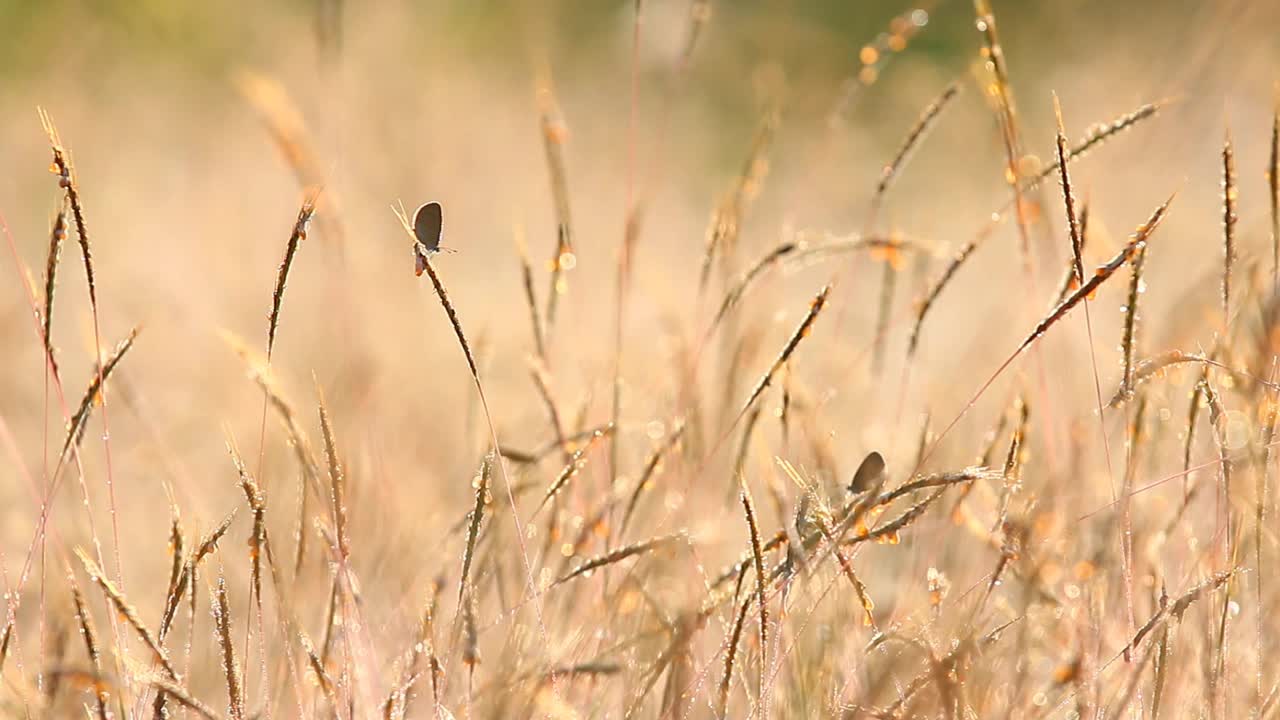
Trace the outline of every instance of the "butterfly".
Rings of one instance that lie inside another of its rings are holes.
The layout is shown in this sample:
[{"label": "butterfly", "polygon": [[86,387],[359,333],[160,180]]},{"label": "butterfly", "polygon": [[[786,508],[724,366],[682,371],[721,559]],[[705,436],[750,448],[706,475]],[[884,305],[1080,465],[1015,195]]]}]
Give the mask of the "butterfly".
[{"label": "butterfly", "polygon": [[413,232],[416,239],[414,250],[416,263],[415,272],[419,277],[425,271],[427,260],[430,256],[442,251],[452,252],[452,249],[440,245],[442,234],[442,205],[438,202],[433,201],[422,204],[415,212],[413,218]]},{"label": "butterfly", "polygon": [[873,451],[867,455],[857,469],[848,489],[851,494],[858,494],[877,487],[882,483],[886,467],[885,461],[880,453]]}]

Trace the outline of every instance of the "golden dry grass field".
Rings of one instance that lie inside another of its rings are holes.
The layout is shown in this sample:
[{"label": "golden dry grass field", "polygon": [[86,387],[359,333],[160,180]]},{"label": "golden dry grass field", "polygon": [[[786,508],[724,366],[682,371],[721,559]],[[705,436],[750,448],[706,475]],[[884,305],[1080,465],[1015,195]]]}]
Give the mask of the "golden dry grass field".
[{"label": "golden dry grass field", "polygon": [[[44,4],[0,0],[0,590],[0,716],[19,718],[1271,718],[1280,715],[1276,431],[1280,394],[1280,234],[1276,176],[1280,6],[1268,1],[1104,3],[1100,0],[879,2],[671,0]],[[427,200],[442,204],[444,252],[420,260],[411,215]]]}]

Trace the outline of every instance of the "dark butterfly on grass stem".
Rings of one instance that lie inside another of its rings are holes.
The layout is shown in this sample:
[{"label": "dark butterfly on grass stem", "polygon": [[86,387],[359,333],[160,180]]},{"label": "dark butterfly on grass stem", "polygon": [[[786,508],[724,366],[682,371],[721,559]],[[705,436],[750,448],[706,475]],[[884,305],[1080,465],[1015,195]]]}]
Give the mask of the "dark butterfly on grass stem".
[{"label": "dark butterfly on grass stem", "polygon": [[417,241],[415,244],[416,274],[420,276],[425,271],[427,258],[441,251],[452,252],[452,249],[440,245],[442,234],[442,206],[437,202],[432,201],[421,205],[415,212],[413,218],[413,231]]},{"label": "dark butterfly on grass stem", "polygon": [[854,494],[861,493],[876,487],[882,480],[886,467],[885,461],[880,453],[873,451],[866,456],[858,468],[848,487],[849,493]]}]

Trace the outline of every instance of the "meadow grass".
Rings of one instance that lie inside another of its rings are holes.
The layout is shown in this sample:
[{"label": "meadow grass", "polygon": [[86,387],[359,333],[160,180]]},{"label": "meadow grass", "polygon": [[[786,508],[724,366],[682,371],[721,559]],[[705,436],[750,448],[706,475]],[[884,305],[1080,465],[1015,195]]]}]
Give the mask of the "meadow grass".
[{"label": "meadow grass", "polygon": [[[1,539],[0,717],[31,718],[664,718],[1272,718],[1280,712],[1273,503],[1280,393],[1280,116],[1269,102],[1265,121],[1231,107],[1210,141],[1176,149],[1215,171],[1181,179],[1164,174],[1144,133],[1195,104],[1155,99],[1072,134],[1078,106],[1038,87],[1005,52],[1017,33],[987,0],[965,9],[966,63],[918,83],[930,100],[881,76],[925,34],[933,5],[909,8],[854,53],[853,73],[818,104],[753,77],[763,89],[736,136],[722,139],[730,170],[705,173],[693,236],[663,211],[664,193],[699,155],[681,143],[681,111],[698,108],[699,64],[736,25],[720,24],[709,0],[688,1],[658,83],[646,82],[663,8],[637,0],[625,5],[625,130],[609,128],[619,156],[608,161],[575,151],[578,69],[538,61],[526,121],[539,175],[535,223],[516,219],[514,249],[474,239],[463,199],[443,198],[446,229],[462,251],[446,258],[428,249],[397,202],[395,228],[381,192],[334,181],[326,113],[308,112],[268,75],[239,70],[233,79],[295,183],[261,236],[276,264],[236,260],[234,294],[220,294],[181,274],[131,275],[128,229],[113,228],[111,167],[73,164],[71,152],[101,138],[64,138],[39,109],[55,182],[15,163],[6,172],[40,186],[44,207],[0,205],[12,262],[7,308],[33,319],[32,331],[0,324],[14,351],[0,397],[31,397],[20,413],[0,408],[0,436],[14,497]],[[191,395],[169,388],[185,348],[166,347],[139,299],[175,277],[188,301],[241,305],[268,330],[261,346],[196,313],[182,321],[229,347],[233,369]],[[909,91],[915,119],[876,129],[863,162],[860,190],[829,228],[761,227],[782,189],[800,209],[824,202],[818,168],[871,101]],[[976,149],[982,161],[947,179],[929,159]],[[55,208],[48,234],[16,240],[8,221],[43,222]],[[1142,192],[1117,202],[1111,173],[1142,177]],[[942,216],[945,237],[916,231],[923,213]],[[84,277],[60,265],[74,233]],[[245,462],[234,438],[256,432],[256,456]],[[599,166],[622,201],[605,208]],[[221,228],[216,206],[184,210]],[[1127,236],[1110,228],[1145,216]],[[987,194],[966,191],[981,171]],[[87,389],[70,405],[66,385]]]}]

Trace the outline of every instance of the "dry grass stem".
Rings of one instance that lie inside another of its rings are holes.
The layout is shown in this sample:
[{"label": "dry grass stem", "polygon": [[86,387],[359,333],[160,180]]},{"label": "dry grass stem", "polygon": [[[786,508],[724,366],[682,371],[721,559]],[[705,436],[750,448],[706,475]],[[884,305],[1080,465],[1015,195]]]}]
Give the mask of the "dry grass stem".
[{"label": "dry grass stem", "polygon": [[489,500],[489,482],[491,468],[495,458],[490,453],[485,458],[473,484],[475,488],[475,502],[469,517],[467,536],[463,557],[461,574],[459,584],[458,603],[461,607],[464,594],[468,587],[468,581],[485,505]]},{"label": "dry grass stem", "polygon": [[758,608],[758,627],[761,657],[760,668],[760,692],[762,696],[766,692],[764,683],[768,654],[768,635],[769,625],[768,616],[767,579],[765,573],[764,555],[756,512],[750,491],[743,477],[740,483],[740,498],[749,531],[751,556],[756,578],[756,596]]},{"label": "dry grass stem", "polygon": [[572,454],[569,460],[546,491],[535,510],[535,515],[563,490],[566,485],[580,472],[585,465],[585,457],[598,441],[609,435],[613,434],[614,429],[611,425],[592,434],[585,444]]},{"label": "dry grass stem", "polygon": [[772,382],[777,373],[787,362],[795,351],[799,344],[810,332],[814,323],[827,301],[831,286],[827,285],[822,288],[811,302],[807,313],[790,337],[788,341],[769,369],[756,384],[734,421],[729,428],[730,431],[751,408]]},{"label": "dry grass stem", "polygon": [[1238,220],[1237,213],[1238,189],[1236,183],[1234,152],[1229,132],[1225,136],[1221,154],[1222,168],[1223,210],[1222,226],[1223,232],[1224,260],[1222,287],[1223,332],[1228,334],[1230,326],[1231,281],[1236,252],[1235,228]]},{"label": "dry grass stem", "polygon": [[101,588],[110,602],[141,639],[171,679],[177,678],[177,674],[172,665],[167,654],[141,620],[135,608],[124,596],[91,558],[82,549],[77,548],[75,552],[90,579]]},{"label": "dry grass stem", "polygon": [[567,574],[554,581],[553,585],[561,585],[569,581],[586,575],[597,569],[611,565],[631,557],[644,554],[666,546],[685,541],[685,537],[679,534],[656,537],[628,545],[614,550],[606,554],[593,558],[584,561]]},{"label": "dry grass stem", "polygon": [[268,364],[272,355],[278,329],[283,298],[287,281],[301,242],[306,239],[309,225],[315,212],[317,196],[309,193],[301,207],[286,246],[284,258],[279,267],[276,281],[272,296],[272,303],[269,319],[267,346]]},{"label": "dry grass stem", "polygon": [[573,265],[573,239],[567,176],[563,155],[563,147],[568,137],[568,131],[560,114],[553,90],[549,82],[543,82],[537,92],[540,124],[556,219],[556,242],[550,266],[551,270],[550,282],[545,313],[544,332],[549,335],[555,323],[558,299],[568,288],[563,274]]},{"label": "dry grass stem", "polygon": [[93,408],[100,400],[105,383],[120,362],[132,347],[141,329],[140,327],[134,327],[126,338],[120,342],[100,366],[100,372],[95,373],[74,415],[72,416],[66,438],[59,456],[57,467],[53,473],[56,478],[73,451],[72,445],[79,447],[87,429],[89,417]]},{"label": "dry grass stem", "polygon": [[231,626],[230,609],[224,579],[219,576],[215,590],[211,593],[213,613],[229,699],[230,716],[235,720],[242,720],[244,716],[244,698],[239,665],[235,657]]},{"label": "dry grass stem", "polygon": [[56,214],[50,232],[50,242],[46,261],[44,291],[44,306],[41,315],[43,322],[43,335],[46,353],[56,374],[57,367],[52,339],[52,322],[57,275],[63,244],[67,235],[68,221],[67,205],[64,201]]},{"label": "dry grass stem", "polygon": [[624,536],[630,520],[634,513],[641,495],[653,483],[653,479],[663,459],[678,446],[687,426],[686,421],[682,419],[677,421],[674,427],[666,438],[664,443],[653,451],[647,461],[635,486],[628,499],[617,535],[620,537]]},{"label": "dry grass stem", "polygon": [[869,226],[874,227],[874,223],[884,198],[891,184],[897,177],[914,151],[926,136],[942,112],[960,92],[960,85],[953,82],[946,87],[942,93],[925,108],[902,142],[892,160],[883,167],[880,178],[874,191]]},{"label": "dry grass stem", "polygon": [[206,720],[221,720],[220,716],[211,708],[196,698],[188,691],[174,681],[158,677],[154,677],[149,681],[156,689]]},{"label": "dry grass stem", "polygon": [[731,256],[736,247],[747,206],[758,192],[768,171],[767,153],[771,145],[779,123],[779,115],[771,110],[760,121],[740,173],[731,189],[721,200],[714,211],[706,233],[706,244],[699,275],[698,293],[700,297],[706,289],[712,268],[717,259]]}]

